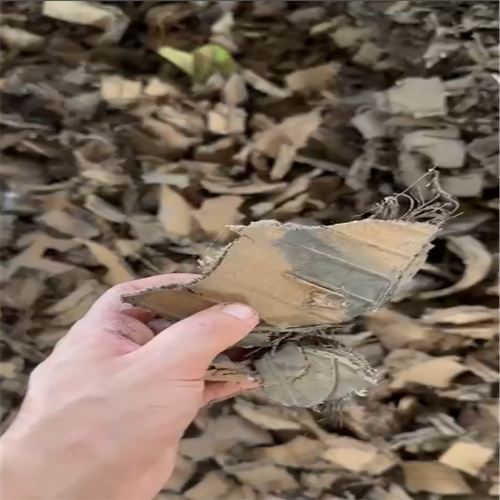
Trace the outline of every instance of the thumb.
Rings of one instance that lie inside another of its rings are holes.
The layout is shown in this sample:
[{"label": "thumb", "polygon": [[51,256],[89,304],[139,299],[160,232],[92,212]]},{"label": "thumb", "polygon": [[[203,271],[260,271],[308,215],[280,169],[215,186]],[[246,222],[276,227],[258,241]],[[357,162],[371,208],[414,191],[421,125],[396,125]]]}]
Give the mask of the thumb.
[{"label": "thumb", "polygon": [[244,338],[259,322],[258,314],[251,308],[243,304],[233,303],[229,304],[220,304],[195,314],[168,327],[140,349],[137,354],[151,366],[169,367],[171,376],[175,378],[189,378],[198,379],[203,378],[208,367],[215,357]]}]

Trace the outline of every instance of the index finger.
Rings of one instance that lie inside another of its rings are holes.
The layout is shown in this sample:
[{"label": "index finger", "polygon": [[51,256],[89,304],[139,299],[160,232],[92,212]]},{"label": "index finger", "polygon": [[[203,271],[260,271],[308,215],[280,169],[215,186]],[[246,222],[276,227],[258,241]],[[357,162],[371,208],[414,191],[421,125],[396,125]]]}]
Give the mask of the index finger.
[{"label": "index finger", "polygon": [[151,369],[159,369],[162,373],[169,372],[171,377],[179,377],[183,379],[202,379],[211,361],[219,354],[238,342],[249,333],[260,322],[257,312],[246,305],[234,303],[222,303],[204,310],[171,325],[138,350],[136,355]]}]

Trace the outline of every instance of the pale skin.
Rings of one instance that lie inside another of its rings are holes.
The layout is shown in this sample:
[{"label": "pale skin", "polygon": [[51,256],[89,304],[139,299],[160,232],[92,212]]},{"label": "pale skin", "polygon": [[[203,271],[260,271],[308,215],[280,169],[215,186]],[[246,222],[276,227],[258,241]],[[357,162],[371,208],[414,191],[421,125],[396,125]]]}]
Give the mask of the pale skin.
[{"label": "pale skin", "polygon": [[213,358],[246,336],[258,323],[257,312],[243,304],[220,304],[165,328],[155,336],[151,322],[154,316],[151,312],[124,303],[120,298],[124,293],[170,284],[190,281],[195,275],[179,274],[153,277],[122,284],[107,291],[83,318],[74,325],[48,358],[35,369],[30,378],[28,391],[19,414],[1,439],[1,500],[152,500],[161,489],[172,472],[181,437],[200,409],[211,402],[225,399],[259,385],[252,381],[239,383],[205,382],[203,377]]}]

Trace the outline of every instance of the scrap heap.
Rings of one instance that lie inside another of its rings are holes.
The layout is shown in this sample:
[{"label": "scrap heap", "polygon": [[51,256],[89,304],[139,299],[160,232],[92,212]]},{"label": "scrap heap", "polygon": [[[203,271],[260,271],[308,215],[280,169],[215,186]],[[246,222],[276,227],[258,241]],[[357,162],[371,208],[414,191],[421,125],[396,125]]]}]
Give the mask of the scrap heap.
[{"label": "scrap heap", "polygon": [[[0,37],[3,55],[1,80],[1,327],[2,429],[14,419],[30,372],[107,287],[138,277],[171,272],[196,272],[200,258],[207,277],[191,286],[200,302],[171,301],[183,291],[156,291],[140,298],[164,316],[181,317],[223,294],[239,293],[243,284],[273,284],[271,299],[260,302],[258,286],[245,299],[257,306],[266,321],[248,340],[249,363],[218,359],[207,376],[237,376],[239,370],[258,370],[265,388],[202,411],[182,441],[177,468],[157,500],[282,500],[304,498],[327,500],[399,500],[449,498],[485,498],[498,495],[498,161],[499,3],[425,1],[289,2],[264,0],[248,2],[135,2],[35,1],[3,2]],[[429,169],[439,173],[439,200],[430,179]],[[287,382],[273,383],[284,368]],[[459,201],[455,211],[445,192]],[[310,374],[323,383],[310,385]],[[265,261],[254,249],[265,249]]]}]

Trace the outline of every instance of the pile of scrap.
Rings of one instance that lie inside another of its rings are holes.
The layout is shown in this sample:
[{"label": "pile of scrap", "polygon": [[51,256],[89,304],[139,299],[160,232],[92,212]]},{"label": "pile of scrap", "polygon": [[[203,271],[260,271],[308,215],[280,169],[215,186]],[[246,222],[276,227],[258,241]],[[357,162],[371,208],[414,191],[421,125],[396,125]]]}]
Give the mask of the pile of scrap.
[{"label": "pile of scrap", "polygon": [[[254,261],[250,279],[260,280],[255,270],[286,273],[287,302],[258,304],[258,297],[246,296],[264,315],[264,322],[248,339],[246,348],[260,350],[249,366],[235,365],[228,357],[217,361],[207,376],[238,375],[230,370],[258,370],[267,383],[260,389],[203,411],[183,441],[176,470],[158,500],[281,500],[304,497],[325,500],[401,500],[442,497],[483,498],[498,496],[498,156],[498,2],[295,2],[262,0],[253,2],[6,2],[0,25],[2,54],[1,99],[0,238],[2,429],[14,419],[30,373],[106,288],[128,280],[160,273],[196,271],[201,258],[205,278],[192,286],[200,302],[180,311],[170,302],[160,315],[182,317],[219,292],[238,293],[241,282],[228,279],[242,268],[241,255],[256,259],[251,233],[281,267]],[[287,377],[319,368],[319,374],[340,373],[336,385],[296,385],[293,400],[284,400],[282,386],[272,379],[283,366],[279,356],[286,358]],[[143,297],[151,308],[166,306],[163,295],[171,290]],[[430,230],[412,246],[416,226]],[[453,199],[459,200],[453,216],[443,226]],[[440,191],[429,181],[431,170],[439,175]],[[399,237],[391,237],[387,229],[398,225]],[[344,393],[368,393],[340,401]],[[314,326],[316,332],[292,331]]]}]

